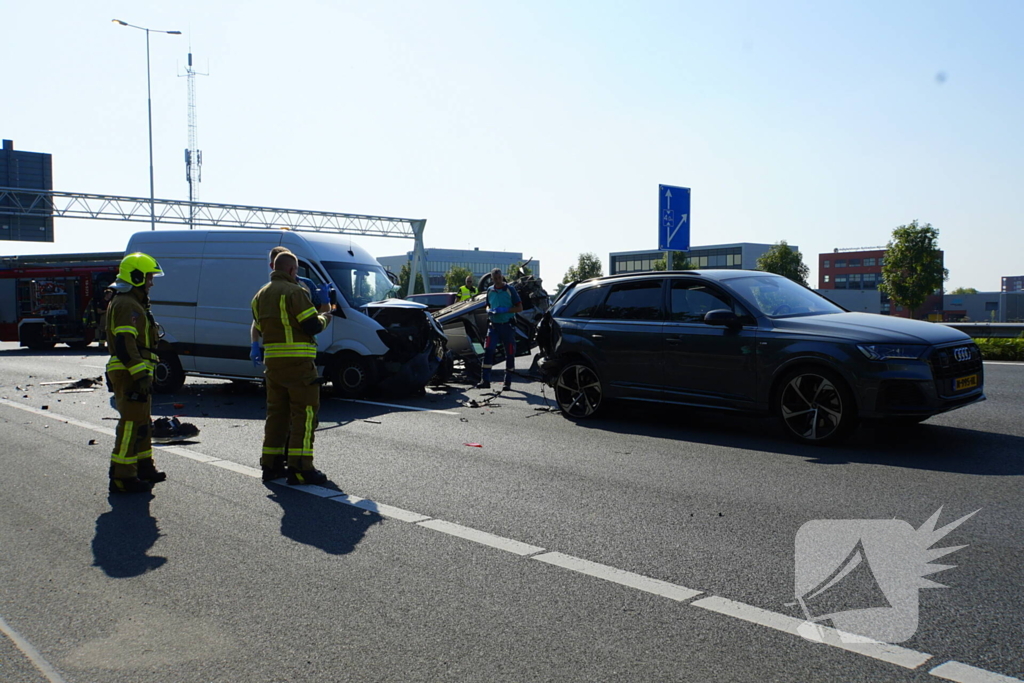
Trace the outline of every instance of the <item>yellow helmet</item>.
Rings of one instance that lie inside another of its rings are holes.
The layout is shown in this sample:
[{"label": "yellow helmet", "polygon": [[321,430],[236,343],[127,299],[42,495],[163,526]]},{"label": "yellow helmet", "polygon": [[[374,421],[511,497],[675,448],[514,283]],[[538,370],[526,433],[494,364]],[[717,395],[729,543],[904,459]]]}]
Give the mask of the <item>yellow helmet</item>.
[{"label": "yellow helmet", "polygon": [[163,272],[157,261],[152,257],[144,253],[136,252],[125,256],[122,260],[118,272],[117,279],[134,286],[142,286],[146,280],[146,275],[151,273],[156,277],[163,276]]}]

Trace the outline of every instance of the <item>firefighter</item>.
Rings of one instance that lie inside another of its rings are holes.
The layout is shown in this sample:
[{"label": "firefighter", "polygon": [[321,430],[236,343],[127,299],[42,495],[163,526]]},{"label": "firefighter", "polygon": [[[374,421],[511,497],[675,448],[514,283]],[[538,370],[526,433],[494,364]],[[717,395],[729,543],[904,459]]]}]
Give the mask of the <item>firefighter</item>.
[{"label": "firefighter", "polygon": [[264,482],[286,476],[288,483],[294,485],[327,483],[327,476],[313,467],[313,442],[318,420],[320,384],[315,362],[317,350],[315,336],[329,324],[329,303],[314,307],[307,290],[297,282],[298,259],[288,251],[276,256],[270,282],[258,291],[252,302],[254,322],[262,337],[267,397],[267,412],[261,462]]},{"label": "firefighter", "polygon": [[459,288],[459,301],[469,300],[478,294],[478,289],[475,287],[473,275],[470,275],[465,278],[465,284]]},{"label": "firefighter", "polygon": [[119,417],[111,460],[109,489],[111,493],[149,492],[154,484],[166,480],[166,474],[157,470],[153,461],[151,437],[151,389],[156,360],[157,328],[149,308],[149,292],[155,278],[164,274],[155,258],[137,251],[124,257],[120,265],[116,282],[111,286],[116,292],[109,304],[106,317],[106,336],[111,355],[106,367]]}]

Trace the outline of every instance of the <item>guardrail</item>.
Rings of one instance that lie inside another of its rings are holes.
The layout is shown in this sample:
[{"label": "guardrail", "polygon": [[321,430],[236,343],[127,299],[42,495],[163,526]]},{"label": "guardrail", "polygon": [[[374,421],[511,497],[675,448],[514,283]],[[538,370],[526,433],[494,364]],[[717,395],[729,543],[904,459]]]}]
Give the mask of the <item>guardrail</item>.
[{"label": "guardrail", "polygon": [[975,323],[939,323],[966,333],[973,338],[1019,338],[1024,332],[1024,323],[986,323],[979,322]]}]

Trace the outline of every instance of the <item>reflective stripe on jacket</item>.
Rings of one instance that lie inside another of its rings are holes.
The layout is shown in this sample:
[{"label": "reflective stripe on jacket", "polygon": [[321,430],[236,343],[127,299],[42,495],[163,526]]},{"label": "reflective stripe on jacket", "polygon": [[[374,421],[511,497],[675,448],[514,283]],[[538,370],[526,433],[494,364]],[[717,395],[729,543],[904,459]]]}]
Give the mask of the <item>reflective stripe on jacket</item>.
[{"label": "reflective stripe on jacket", "polygon": [[318,315],[323,329],[327,324],[326,317],[319,314],[313,306],[307,289],[291,280],[285,273],[274,271],[269,283],[259,290],[251,305],[256,326],[263,336],[264,356],[266,360],[285,358],[315,358],[317,351],[316,339],[301,328],[301,322]]},{"label": "reflective stripe on jacket", "polygon": [[[156,343],[156,332],[144,303],[146,294],[143,288],[135,287],[127,292],[119,293],[113,297],[107,310],[106,323],[106,333],[111,356],[106,365],[107,371],[118,370],[128,370],[134,378],[153,374],[156,364],[156,357],[154,350]],[[118,335],[124,335],[124,345],[128,358],[127,362],[123,362],[117,355],[118,346],[115,340]]]}]

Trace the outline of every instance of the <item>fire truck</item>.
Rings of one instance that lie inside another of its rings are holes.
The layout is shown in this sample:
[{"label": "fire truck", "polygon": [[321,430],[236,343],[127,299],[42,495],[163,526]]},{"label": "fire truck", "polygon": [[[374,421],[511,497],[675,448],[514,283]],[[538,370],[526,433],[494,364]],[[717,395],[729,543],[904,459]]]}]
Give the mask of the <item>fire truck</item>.
[{"label": "fire truck", "polygon": [[15,341],[34,350],[47,350],[61,342],[74,349],[84,349],[97,338],[100,318],[105,309],[104,289],[114,281],[123,252],[0,257],[0,341]]}]

